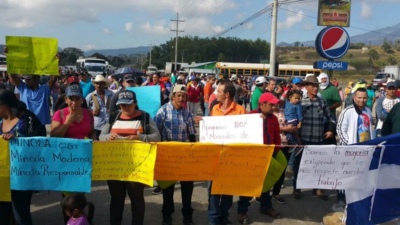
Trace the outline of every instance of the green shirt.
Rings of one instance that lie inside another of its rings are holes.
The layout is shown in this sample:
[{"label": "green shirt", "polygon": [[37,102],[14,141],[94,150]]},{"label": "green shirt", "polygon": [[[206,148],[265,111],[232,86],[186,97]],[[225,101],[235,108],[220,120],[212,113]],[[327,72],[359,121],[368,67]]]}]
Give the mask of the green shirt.
[{"label": "green shirt", "polygon": [[367,89],[368,97],[367,104],[366,102],[367,106],[372,107],[373,99],[375,96],[375,92],[373,90]]},{"label": "green shirt", "polygon": [[[330,84],[325,90],[321,90],[320,88],[319,92],[321,93],[321,97],[327,102],[328,107],[338,102],[342,102],[338,89],[334,87],[334,86]],[[330,109],[330,113],[333,115],[336,115],[336,109]]]},{"label": "green shirt", "polygon": [[258,102],[261,95],[262,95],[263,91],[260,87],[256,87],[252,95],[251,100],[251,104],[252,108],[250,109],[254,110],[258,108],[259,104]]}]

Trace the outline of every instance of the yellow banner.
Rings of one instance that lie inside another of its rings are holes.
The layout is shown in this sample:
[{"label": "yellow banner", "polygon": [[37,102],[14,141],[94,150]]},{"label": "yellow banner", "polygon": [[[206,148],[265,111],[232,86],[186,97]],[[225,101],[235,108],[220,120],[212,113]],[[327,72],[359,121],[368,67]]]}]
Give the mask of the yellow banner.
[{"label": "yellow banner", "polygon": [[157,144],[157,156],[155,170],[155,180],[170,181],[176,180],[183,181],[193,181],[212,180],[214,172],[218,163],[218,159],[220,151],[221,145],[213,144],[188,143],[172,142],[167,142],[163,143],[161,142]]},{"label": "yellow banner", "polygon": [[265,192],[270,190],[270,189],[279,179],[283,173],[287,165],[287,161],[285,155],[281,152],[283,151],[279,151],[274,158],[272,158],[267,174],[266,178],[265,176],[264,184],[262,192],[265,193]]},{"label": "yellow banner", "polygon": [[94,142],[93,145],[92,180],[115,180],[139,182],[153,187],[154,171],[157,148],[157,144],[140,143],[142,142],[123,141],[114,142]]},{"label": "yellow banner", "polygon": [[274,145],[264,145],[233,144],[229,145],[224,145],[220,154],[218,166],[214,175],[211,193],[213,194],[236,195],[253,197],[261,195],[264,179],[267,173],[271,160],[274,149]]},{"label": "yellow banner", "polygon": [[11,36],[6,36],[6,44],[8,52],[7,57],[7,69],[9,74],[17,74],[40,75],[59,75],[58,60],[56,56],[58,52],[58,43],[57,39],[51,38],[23,37]]},{"label": "yellow banner", "polygon": [[8,141],[5,141],[0,135],[0,201],[6,202],[10,202],[11,200],[10,177],[10,160],[9,149],[9,145]]}]

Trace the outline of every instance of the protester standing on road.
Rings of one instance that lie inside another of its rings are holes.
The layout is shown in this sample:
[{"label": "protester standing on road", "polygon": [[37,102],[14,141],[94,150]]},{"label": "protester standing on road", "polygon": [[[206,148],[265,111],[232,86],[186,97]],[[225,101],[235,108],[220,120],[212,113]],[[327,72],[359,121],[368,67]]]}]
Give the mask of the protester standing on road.
[{"label": "protester standing on road", "polygon": [[[273,157],[280,151],[281,140],[279,127],[279,123],[277,117],[273,113],[275,108],[280,101],[279,99],[275,97],[272,93],[265,93],[260,96],[259,101],[259,108],[250,112],[251,113],[261,113],[263,120],[263,143],[267,145],[276,145],[274,150]],[[262,193],[259,199],[260,203],[260,208],[259,212],[262,214],[268,215],[273,218],[277,219],[281,218],[281,214],[276,211],[272,208],[272,203],[271,199],[270,190],[269,190],[264,193]],[[252,197],[246,197],[240,196],[238,203],[238,221],[243,224],[249,223],[247,214],[250,203]],[[281,197],[276,199],[282,201]]]},{"label": "protester standing on road", "polygon": [[188,100],[187,102],[189,111],[192,115],[192,117],[196,117],[197,116],[197,112],[200,105],[200,101],[203,96],[203,89],[199,83],[199,78],[194,78],[191,84],[188,84],[187,95],[188,93]]},{"label": "protester standing on road", "polygon": [[204,102],[205,112],[204,116],[209,116],[210,109],[209,107],[209,103],[210,97],[214,91],[213,86],[216,81],[215,77],[214,76],[210,76],[209,75],[207,84],[205,85],[204,92]]},{"label": "protester standing on road", "polygon": [[40,77],[39,75],[23,75],[22,77],[25,81],[24,83],[18,75],[10,75],[13,81],[20,92],[20,100],[26,104],[28,110],[32,111],[35,115],[39,118],[43,125],[51,123],[49,101],[50,101],[51,89],[53,85],[55,78],[53,75],[50,79],[45,85],[39,85]]},{"label": "protester standing on road", "polygon": [[[307,95],[302,100],[303,122],[299,134],[303,145],[322,145],[326,139],[333,138],[336,128],[336,122],[330,113],[329,108],[325,101],[321,98],[317,96],[319,84],[317,77],[314,75],[310,75],[303,81],[300,84],[306,87]],[[302,152],[296,156],[293,168],[294,173],[293,180],[293,196],[296,200],[301,198],[301,190],[297,189],[296,182],[302,154]],[[313,192],[319,199],[327,200],[328,196],[324,194],[322,190],[313,190]]]},{"label": "protester standing on road", "polygon": [[319,93],[321,93],[321,97],[325,100],[330,110],[331,115],[336,119],[336,109],[342,106],[342,102],[338,89],[329,82],[329,76],[325,73],[321,73],[318,78],[319,82],[320,82],[319,87]]},{"label": "protester standing on road", "polygon": [[135,77],[131,74],[126,74],[125,76],[124,74],[122,85],[123,88],[114,94],[113,95],[110,101],[110,113],[120,110],[120,107],[115,103],[117,103],[119,94],[127,90],[127,87],[135,87]]},{"label": "protester standing on road", "polygon": [[[186,102],[187,94],[187,89],[185,85],[176,84],[174,87],[172,92],[171,101],[161,107],[158,111],[154,119],[161,135],[161,141],[196,142],[196,136],[195,138],[196,131],[192,114],[182,105]],[[183,225],[189,225],[193,224],[192,217],[193,213],[193,209],[191,205],[193,189],[193,181],[180,181],[182,198],[182,203]],[[172,225],[172,215],[174,212],[174,199],[173,199],[175,184],[174,184],[162,190],[163,198],[163,204],[162,209],[163,217],[163,221],[162,225]]]},{"label": "protester standing on road", "polygon": [[83,97],[85,98],[91,93],[95,90],[95,88],[92,83],[90,78],[89,78],[87,73],[84,71],[82,71],[79,76],[80,80],[80,82],[79,84],[81,88],[83,91]]},{"label": "protester standing on road", "polygon": [[396,133],[400,133],[400,103],[398,103],[394,105],[388,114],[384,122],[383,121],[382,132],[382,136],[387,136]]},{"label": "protester standing on road", "polygon": [[[217,88],[217,99],[218,103],[211,110],[211,116],[219,116],[240,115],[245,114],[246,110],[241,106],[234,101],[235,92],[236,90],[234,85],[229,81],[221,81]],[[228,219],[229,214],[228,212],[232,205],[233,200],[233,196],[225,195],[212,195],[211,192],[212,182],[209,182],[208,192],[209,198],[208,215],[208,219],[209,225],[226,224],[232,224]]]},{"label": "protester standing on road", "polygon": [[376,102],[376,106],[375,110],[378,121],[376,127],[376,134],[377,138],[381,138],[381,131],[383,124],[383,123],[386,119],[388,114],[394,106],[395,105],[399,102],[400,102],[400,98],[396,97],[396,92],[398,88],[395,82],[388,82],[386,86],[386,95],[379,98]]},{"label": "protester standing on road", "polygon": [[[126,89],[125,91],[119,92],[117,104],[121,109],[113,112],[110,116],[109,122],[104,126],[100,136],[100,141],[110,141],[122,139],[127,140],[139,140],[145,142],[155,142],[160,141],[160,135],[156,125],[147,112],[136,110],[137,103],[136,94]],[[143,225],[144,223],[145,208],[144,189],[145,185],[141,183],[136,182],[113,180],[108,180],[107,182],[111,196],[110,209],[110,225],[121,225],[123,220],[123,213],[125,202],[126,192],[130,197],[132,217],[131,225]]]},{"label": "protester standing on road", "polygon": [[262,76],[261,76],[256,79],[255,84],[256,86],[254,92],[252,93],[251,100],[251,110],[254,110],[258,108],[258,101],[261,95],[261,94],[265,92],[265,88],[267,87],[267,83],[266,79]]},{"label": "protester standing on road", "polygon": [[97,75],[93,83],[95,87],[95,91],[90,94],[86,97],[86,101],[89,109],[94,116],[94,126],[97,140],[98,139],[102,129],[107,122],[109,118],[110,112],[110,101],[114,93],[106,89],[110,84],[110,80],[106,79],[103,75]]},{"label": "protester standing on road", "polygon": [[242,99],[243,90],[241,86],[238,82],[238,78],[237,75],[233,74],[230,79],[235,87],[235,91],[236,90],[234,99],[236,103],[239,103],[237,104],[242,105],[243,103],[243,97]]},{"label": "protester standing on road", "polygon": [[[8,90],[0,90],[0,134],[4,140],[9,140],[15,137],[23,137],[46,136],[46,131],[45,127],[37,117],[33,113],[26,109],[26,105],[18,100],[14,93]],[[11,190],[11,202],[0,202],[0,224],[8,225],[11,213],[13,214],[17,224],[32,225],[31,213],[30,212],[30,206],[33,191],[25,191]],[[0,149],[0,151],[4,151],[4,149]]]}]

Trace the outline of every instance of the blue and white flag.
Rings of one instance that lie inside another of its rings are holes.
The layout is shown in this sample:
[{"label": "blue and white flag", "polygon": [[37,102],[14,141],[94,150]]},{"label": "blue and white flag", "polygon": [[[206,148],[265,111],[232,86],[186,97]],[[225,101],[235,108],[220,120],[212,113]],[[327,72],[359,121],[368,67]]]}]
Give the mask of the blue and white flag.
[{"label": "blue and white flag", "polygon": [[389,136],[361,143],[363,145],[377,145],[383,142],[386,142],[382,153],[382,148],[376,148],[367,176],[365,189],[360,190],[346,190],[347,210],[347,216],[346,225],[370,225],[387,222],[400,217],[400,155],[398,151],[400,147],[400,133]]}]

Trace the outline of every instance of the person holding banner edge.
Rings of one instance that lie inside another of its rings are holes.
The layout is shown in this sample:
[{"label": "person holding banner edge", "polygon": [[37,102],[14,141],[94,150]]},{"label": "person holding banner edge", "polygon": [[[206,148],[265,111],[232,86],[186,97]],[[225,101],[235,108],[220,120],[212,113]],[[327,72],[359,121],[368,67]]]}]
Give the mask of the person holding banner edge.
[{"label": "person holding banner edge", "polygon": [[[146,142],[155,142],[160,141],[160,135],[156,125],[148,113],[140,110],[136,110],[137,103],[136,94],[132,91],[127,90],[119,93],[117,104],[121,109],[110,114],[110,121],[104,126],[100,135],[100,141],[125,140],[138,140]],[[131,225],[144,225],[144,219],[145,209],[144,190],[145,184],[136,182],[113,180],[108,180],[107,182],[111,196],[110,211],[110,225],[121,225],[122,223],[124,205],[126,193],[128,193],[131,203],[132,216]]]},{"label": "person holding banner edge", "polygon": [[[2,118],[0,121],[0,134],[4,140],[9,140],[15,137],[23,137],[46,136],[46,131],[45,126],[41,124],[41,121],[33,113],[26,109],[26,105],[22,102],[19,101],[13,92],[6,90],[0,90],[0,118]],[[11,202],[0,202],[0,224],[8,225],[9,223],[10,215],[12,210],[17,224],[32,225],[30,208],[33,191],[27,191],[11,190]]]},{"label": "person holding banner edge", "polygon": [[[196,131],[192,115],[189,113],[188,109],[184,108],[183,105],[186,101],[187,97],[187,87],[184,85],[178,84],[172,89],[171,101],[163,105],[158,111],[154,119],[161,134],[161,141],[196,142],[196,136],[195,138]],[[183,225],[189,225],[193,224],[192,215],[194,210],[191,206],[192,196],[194,186],[192,181],[180,181],[182,198],[182,204],[183,206],[181,210],[183,215]],[[162,205],[163,220],[162,225],[172,225],[172,215],[174,211],[174,202],[173,197],[175,186],[173,183],[172,185],[162,190],[163,198],[163,207]]]}]

